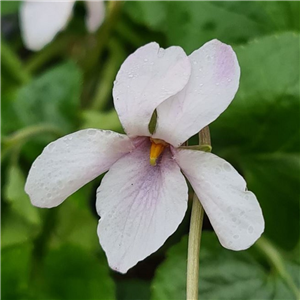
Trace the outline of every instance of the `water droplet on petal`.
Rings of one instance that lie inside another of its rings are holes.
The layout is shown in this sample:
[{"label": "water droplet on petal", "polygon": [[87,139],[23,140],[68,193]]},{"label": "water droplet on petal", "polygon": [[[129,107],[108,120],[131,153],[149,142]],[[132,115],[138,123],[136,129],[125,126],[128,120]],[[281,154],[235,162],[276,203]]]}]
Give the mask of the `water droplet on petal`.
[{"label": "water droplet on petal", "polygon": [[238,239],[239,237],[239,235],[234,235],[233,237],[234,239]]},{"label": "water droplet on petal", "polygon": [[254,229],[252,226],[249,226],[248,229],[248,233],[251,234],[253,233]]},{"label": "water droplet on petal", "polygon": [[223,165],[223,169],[228,172],[232,171],[231,170],[231,166],[227,163],[224,163]]},{"label": "water droplet on petal", "polygon": [[149,60],[146,58],[145,57],[144,62],[147,62]]},{"label": "water droplet on petal", "polygon": [[55,145],[56,144],[52,143],[48,145],[48,149],[51,153],[55,148]]},{"label": "water droplet on petal", "polygon": [[92,136],[96,135],[97,131],[96,129],[88,129],[87,133],[89,133],[87,134]]},{"label": "water droplet on petal", "polygon": [[231,206],[230,205],[227,209],[228,212],[232,212],[232,210],[233,210]]}]

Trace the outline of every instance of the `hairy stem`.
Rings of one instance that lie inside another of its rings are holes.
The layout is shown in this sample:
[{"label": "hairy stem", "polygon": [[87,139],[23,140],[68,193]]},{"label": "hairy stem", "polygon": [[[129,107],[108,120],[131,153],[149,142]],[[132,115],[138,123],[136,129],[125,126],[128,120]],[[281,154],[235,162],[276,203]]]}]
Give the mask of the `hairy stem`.
[{"label": "hairy stem", "polygon": [[[190,224],[190,228],[188,246],[187,272],[187,300],[198,300],[198,291],[199,269],[200,245],[202,228],[204,213],[202,206],[196,194],[194,194],[192,208]],[[199,136],[199,145],[211,145],[209,129],[207,125],[205,128],[200,131]]]}]

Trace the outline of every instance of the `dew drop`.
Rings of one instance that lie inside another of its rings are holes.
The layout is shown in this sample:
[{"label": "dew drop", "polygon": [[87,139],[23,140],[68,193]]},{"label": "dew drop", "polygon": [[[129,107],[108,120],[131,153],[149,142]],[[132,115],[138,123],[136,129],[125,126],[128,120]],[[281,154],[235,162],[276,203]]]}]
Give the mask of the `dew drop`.
[{"label": "dew drop", "polygon": [[226,80],[229,82],[233,81],[229,78]]},{"label": "dew drop", "polygon": [[232,171],[231,170],[231,166],[227,163],[224,163],[223,165],[223,169],[228,172]]},{"label": "dew drop", "polygon": [[133,74],[129,74],[129,78],[133,78]]},{"label": "dew drop", "polygon": [[231,206],[230,205],[227,209],[228,212],[232,212],[232,210],[233,210]]},{"label": "dew drop", "polygon": [[239,235],[234,235],[233,237],[234,239],[238,239],[239,237]]},{"label": "dew drop", "polygon": [[73,139],[72,136],[68,136],[68,140],[71,141]]},{"label": "dew drop", "polygon": [[248,229],[248,233],[251,234],[253,233],[254,229],[252,226],[249,226]]},{"label": "dew drop", "polygon": [[233,217],[232,220],[234,223],[238,220],[237,219],[236,217]]},{"label": "dew drop", "polygon": [[105,133],[105,135],[110,135],[111,133],[111,131],[110,130],[106,130]]},{"label": "dew drop", "polygon": [[201,83],[200,86],[201,88],[203,85],[203,83]]},{"label": "dew drop", "polygon": [[196,66],[197,62],[198,61],[193,61],[193,65],[194,63]]},{"label": "dew drop", "polygon": [[217,81],[216,86],[219,86],[219,83]]},{"label": "dew drop", "polygon": [[50,198],[48,199],[52,198],[52,194],[51,193],[47,193],[47,198]]},{"label": "dew drop", "polygon": [[215,171],[215,174],[219,174],[221,171],[220,167],[219,169],[218,167]]},{"label": "dew drop", "polygon": [[56,144],[53,143],[49,144],[48,149],[51,153],[55,148],[55,145]]},{"label": "dew drop", "polygon": [[211,60],[211,56],[209,55],[206,56],[206,57],[209,62]]},{"label": "dew drop", "polygon": [[96,135],[97,131],[96,129],[88,129],[87,134],[92,136]]},{"label": "dew drop", "polygon": [[146,58],[145,57],[144,62],[148,62],[148,59]]}]

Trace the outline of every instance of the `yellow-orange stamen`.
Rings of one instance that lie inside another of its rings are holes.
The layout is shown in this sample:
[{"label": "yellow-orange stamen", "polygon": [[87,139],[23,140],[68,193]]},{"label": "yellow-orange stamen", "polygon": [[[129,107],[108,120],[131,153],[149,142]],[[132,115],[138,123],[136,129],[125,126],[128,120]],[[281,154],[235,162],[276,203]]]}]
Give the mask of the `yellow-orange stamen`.
[{"label": "yellow-orange stamen", "polygon": [[158,139],[154,139],[150,138],[151,143],[150,154],[150,163],[153,167],[154,166],[156,165],[156,161],[157,159],[161,154],[165,148],[167,144],[163,141]]}]

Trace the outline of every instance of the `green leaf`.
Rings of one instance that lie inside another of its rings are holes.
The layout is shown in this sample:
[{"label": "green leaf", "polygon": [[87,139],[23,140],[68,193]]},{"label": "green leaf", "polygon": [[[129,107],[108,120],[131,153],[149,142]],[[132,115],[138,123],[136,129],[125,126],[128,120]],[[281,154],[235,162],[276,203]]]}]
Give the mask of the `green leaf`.
[{"label": "green leaf", "polygon": [[19,9],[21,2],[22,1],[14,1],[11,0],[7,1],[1,1],[1,15],[3,16],[5,15],[17,13]]},{"label": "green leaf", "polygon": [[32,244],[26,243],[16,247],[2,248],[1,253],[1,298],[6,300],[13,299],[18,299],[23,300],[28,299],[29,280],[30,270],[31,256]]},{"label": "green leaf", "polygon": [[6,184],[4,188],[4,195],[5,199],[9,202],[13,210],[20,214],[26,220],[30,223],[37,225],[40,224],[40,216],[37,208],[32,205],[28,196],[24,191],[25,181],[25,177],[20,168],[16,165],[11,165],[7,171],[7,179]]},{"label": "green leaf", "polygon": [[82,128],[94,128],[106,130],[111,130],[119,132],[123,132],[122,126],[116,111],[113,108],[112,110],[105,112],[101,112],[90,110],[86,110],[82,112],[83,123]]},{"label": "green leaf", "polygon": [[21,244],[27,242],[28,240],[32,240],[36,237],[39,232],[40,228],[35,224],[30,223],[20,214],[21,212],[18,213],[14,210],[10,209],[6,209],[1,215],[2,216],[1,225],[2,225],[1,232],[1,246],[6,247],[13,246],[17,244]]},{"label": "green leaf", "polygon": [[128,2],[125,7],[127,13],[137,22],[147,26],[151,29],[162,32],[166,35],[167,41],[167,45],[180,45],[189,53],[199,48],[199,46],[212,39],[216,38],[226,43],[233,44],[239,44],[262,35],[287,30],[295,30],[299,31],[299,5],[292,2],[271,2],[267,4],[263,2],[222,1],[198,1],[190,2],[178,1],[174,2],[166,1],[140,1],[138,2]]},{"label": "green leaf", "polygon": [[288,249],[293,248],[299,240],[299,220],[300,156],[300,139],[299,114],[300,110],[299,91],[299,68],[294,67],[299,65],[299,34],[285,33],[280,35],[265,37],[240,47],[235,48],[241,68],[241,78],[240,87],[235,99],[229,107],[211,126],[212,139],[214,151],[234,164],[246,179],[249,189],[255,192],[262,207],[266,223],[265,233],[282,247]]},{"label": "green leaf", "polygon": [[65,244],[57,249],[50,251],[45,260],[43,280],[44,284],[43,289],[44,299],[71,299],[69,300],[80,299],[90,300],[99,299],[105,299],[110,300],[115,299],[115,289],[114,284],[109,275],[109,269],[103,252],[97,256],[90,252],[82,249],[81,247],[69,244]]},{"label": "green leaf", "polygon": [[13,106],[13,114],[3,114],[4,122],[10,124],[9,130],[13,131],[25,126],[41,124],[50,124],[58,127],[66,133],[71,131],[75,126],[76,116],[79,103],[81,88],[81,82],[82,80],[80,71],[74,63],[68,62],[47,71],[40,76],[35,78],[31,82],[20,89],[15,99],[10,103],[6,104],[7,107]]},{"label": "green leaf", "polygon": [[[214,234],[207,232],[203,232],[201,244],[199,278],[199,299],[222,299],[226,300],[243,299],[266,299],[294,299],[296,298],[279,276],[275,273],[257,262],[250,253],[250,251],[243,251],[237,252],[228,250],[222,247]],[[180,243],[171,248],[167,254],[167,258],[158,269],[153,284],[153,295],[152,300],[169,299],[185,299],[186,287],[186,269],[187,247],[187,238],[185,237]],[[299,265],[288,262],[295,268],[299,271]],[[294,279],[297,283],[299,279],[298,274],[290,274],[296,275]],[[286,297],[281,298],[282,294]]]}]

